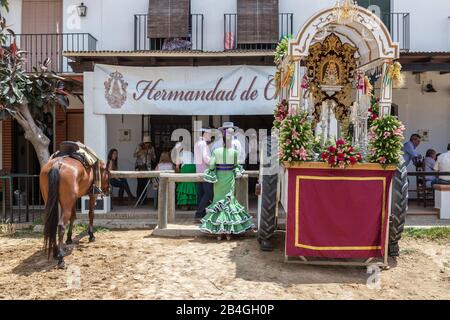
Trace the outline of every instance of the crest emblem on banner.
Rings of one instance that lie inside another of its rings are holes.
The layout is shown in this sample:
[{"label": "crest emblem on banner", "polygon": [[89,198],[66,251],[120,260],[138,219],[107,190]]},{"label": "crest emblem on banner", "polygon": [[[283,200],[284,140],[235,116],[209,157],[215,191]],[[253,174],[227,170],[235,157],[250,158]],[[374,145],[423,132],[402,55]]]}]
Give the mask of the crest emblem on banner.
[{"label": "crest emblem on banner", "polygon": [[123,106],[127,99],[127,91],[128,83],[123,79],[123,75],[120,72],[116,71],[111,73],[108,79],[104,82],[105,90],[105,97],[110,107],[117,109]]}]

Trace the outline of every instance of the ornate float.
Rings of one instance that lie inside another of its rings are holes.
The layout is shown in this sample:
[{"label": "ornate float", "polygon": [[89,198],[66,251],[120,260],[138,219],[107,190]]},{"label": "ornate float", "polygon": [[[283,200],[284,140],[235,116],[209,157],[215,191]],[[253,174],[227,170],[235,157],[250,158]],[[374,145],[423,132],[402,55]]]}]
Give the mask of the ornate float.
[{"label": "ornate float", "polygon": [[312,16],[301,29],[295,38],[286,38],[281,41],[275,54],[277,69],[275,77],[279,100],[274,113],[275,132],[264,147],[260,175],[261,192],[258,211],[259,239],[262,250],[272,250],[271,238],[277,227],[278,202],[287,214],[285,251],[286,261],[316,264],[337,264],[366,265],[375,263],[387,267],[387,256],[397,256],[399,252],[398,244],[405,220],[407,197],[406,171],[402,164],[401,151],[404,127],[391,113],[393,83],[401,80],[398,44],[393,42],[388,30],[379,17],[349,0],[342,0],[334,7],[325,9]]}]

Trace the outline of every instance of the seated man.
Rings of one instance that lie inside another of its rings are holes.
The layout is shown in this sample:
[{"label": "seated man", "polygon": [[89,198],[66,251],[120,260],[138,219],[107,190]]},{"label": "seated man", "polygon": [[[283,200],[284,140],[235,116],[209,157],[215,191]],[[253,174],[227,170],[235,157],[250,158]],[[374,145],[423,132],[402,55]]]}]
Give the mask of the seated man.
[{"label": "seated man", "polygon": [[[450,142],[447,147],[447,152],[440,155],[437,160],[434,169],[436,170],[434,171],[445,172],[450,172]],[[435,184],[441,184],[450,185],[450,176],[440,176],[438,180]]]},{"label": "seated man", "polygon": [[421,137],[417,134],[413,134],[412,136],[411,134],[410,140],[404,144],[404,146],[402,150],[404,153],[403,157],[404,157],[405,162],[405,166],[408,166],[411,161],[419,156],[417,152],[416,153],[416,148],[420,145],[421,141]]}]

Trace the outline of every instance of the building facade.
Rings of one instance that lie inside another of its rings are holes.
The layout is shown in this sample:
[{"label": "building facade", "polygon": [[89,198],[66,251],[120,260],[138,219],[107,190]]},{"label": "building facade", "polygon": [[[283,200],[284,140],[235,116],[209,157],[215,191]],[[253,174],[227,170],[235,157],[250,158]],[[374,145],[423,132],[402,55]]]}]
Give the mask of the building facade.
[{"label": "building facade", "polygon": [[[226,87],[232,91],[233,86],[227,82],[228,77],[236,77],[236,70],[244,71],[242,91],[253,81],[248,69],[241,66],[251,66],[261,79],[267,78],[273,67],[273,50],[280,37],[297,33],[303,24],[320,9],[335,5],[335,0],[308,1],[304,0],[181,0],[177,1],[137,0],[126,2],[119,0],[84,0],[86,15],[81,17],[78,12],[81,2],[76,0],[12,0],[8,22],[16,33],[19,44],[31,53],[28,68],[39,62],[46,55],[52,57],[54,70],[65,75],[72,82],[78,84],[70,111],[65,113],[56,107],[54,113],[54,145],[65,139],[83,140],[105,158],[110,148],[118,148],[120,156],[119,167],[124,170],[134,170],[133,150],[145,134],[150,134],[159,154],[174,144],[169,138],[173,129],[182,128],[192,131],[196,120],[201,120],[206,125],[218,127],[224,121],[231,120],[244,129],[267,129],[271,127],[271,99],[261,101],[260,112],[247,112],[259,107],[250,101],[229,102],[229,111],[218,108],[217,102],[209,104],[181,103],[167,104],[167,112],[153,110],[161,104],[154,101],[147,111],[126,111],[102,112],[102,103],[94,96],[104,88],[95,85],[97,69],[103,65],[121,68],[141,68],[151,76],[157,74],[163,76],[165,68],[180,68],[180,77],[186,78],[183,84],[167,82],[166,90],[179,86],[190,89],[198,89],[202,84],[215,83],[225,76]],[[359,0],[358,3],[379,15],[390,31],[394,41],[399,43],[406,81],[403,87],[394,89],[395,112],[408,128],[407,135],[418,132],[426,136],[418,151],[423,155],[429,147],[443,153],[450,139],[450,3],[446,0],[433,0],[426,2],[402,0]],[[20,155],[14,125],[9,119],[1,124],[2,132],[2,168],[15,171],[13,155]],[[202,69],[202,79],[196,79],[198,68]],[[180,41],[170,42],[168,38],[176,38]],[[262,82],[259,95],[265,89]]]}]

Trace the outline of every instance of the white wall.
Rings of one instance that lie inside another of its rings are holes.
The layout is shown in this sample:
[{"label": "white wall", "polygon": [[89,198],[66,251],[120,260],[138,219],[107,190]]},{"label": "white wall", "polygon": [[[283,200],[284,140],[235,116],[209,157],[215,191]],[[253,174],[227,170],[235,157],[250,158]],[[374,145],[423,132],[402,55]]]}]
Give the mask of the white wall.
[{"label": "white wall", "polygon": [[[148,7],[148,0],[83,0],[88,9],[87,17],[79,18],[75,11],[70,11],[70,6],[76,6],[80,4],[80,0],[63,0],[64,8],[64,32],[83,32],[90,33],[98,39],[98,50],[134,50],[134,14],[147,13]],[[407,0],[392,0],[392,12],[410,13],[411,18],[411,51],[450,51],[450,0],[415,1]],[[223,35],[224,13],[236,13],[236,0],[191,0],[191,13],[204,14],[204,50],[214,51],[223,49]],[[294,13],[294,34],[298,31],[308,18],[320,9],[334,5],[336,0],[280,0],[280,12]],[[8,23],[11,24],[16,33],[20,33],[21,25],[21,0],[11,0],[11,8],[8,18]],[[76,18],[81,24],[73,23]]]},{"label": "white wall", "polygon": [[[118,164],[119,170],[128,171],[134,171],[135,159],[133,154],[137,146],[141,141],[141,116],[137,115],[124,115],[122,120],[122,116],[118,115],[107,115],[107,129],[108,151],[114,148],[118,150],[119,158],[119,162]],[[131,129],[131,141],[127,142],[123,142],[119,141],[119,129]],[[136,194],[136,179],[129,179],[128,182],[133,194]]]},{"label": "white wall", "polygon": [[444,0],[415,1],[408,0],[393,0],[393,12],[406,13],[410,12],[411,40],[411,51],[450,51],[450,28],[449,24],[450,10],[450,0]]},{"label": "white wall", "polygon": [[94,150],[100,158],[106,161],[107,157],[107,125],[106,116],[94,114],[94,99],[92,87],[93,87],[93,72],[84,72],[84,139],[85,144]]},{"label": "white wall", "polygon": [[8,26],[16,33],[19,34],[21,33],[21,26],[22,4],[22,0],[10,0],[9,11],[9,12],[6,16]]},{"label": "white wall", "polygon": [[[410,135],[417,132],[417,130],[430,129],[430,134],[429,141],[421,143],[417,150],[420,154],[424,155],[429,148],[435,149],[439,153],[445,152],[450,139],[450,74],[441,75],[437,72],[426,72],[427,81],[432,80],[437,93],[422,93],[421,85],[416,83],[416,77],[408,72],[406,79],[406,89],[394,90],[393,98],[393,102],[399,106],[399,118],[407,126],[407,130],[405,134],[406,139],[409,139]],[[411,164],[409,170],[411,170],[415,167]]]}]

